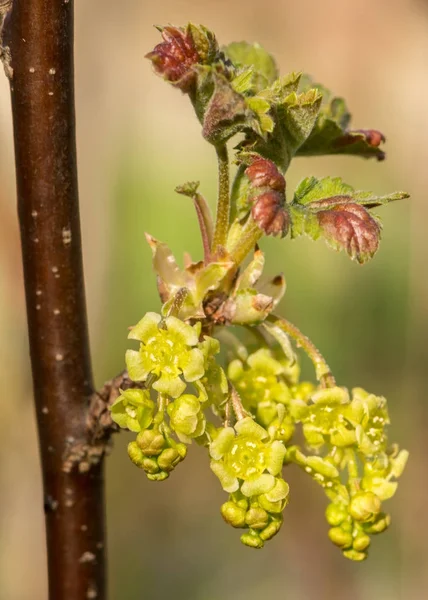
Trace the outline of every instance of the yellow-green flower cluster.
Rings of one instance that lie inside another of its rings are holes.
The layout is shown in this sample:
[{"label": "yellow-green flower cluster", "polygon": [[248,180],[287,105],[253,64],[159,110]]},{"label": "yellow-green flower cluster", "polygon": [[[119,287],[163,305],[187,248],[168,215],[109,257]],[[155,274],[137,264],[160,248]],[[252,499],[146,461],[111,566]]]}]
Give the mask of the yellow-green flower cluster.
[{"label": "yellow-green flower cluster", "polygon": [[267,429],[272,438],[286,442],[290,440],[294,432],[294,421],[290,412],[292,401],[291,385],[297,381],[299,369],[297,363],[291,365],[286,359],[278,360],[269,348],[261,348],[248,356],[245,362],[237,358],[228,364],[228,377],[239,394],[245,408],[253,415],[258,423]]},{"label": "yellow-green flower cluster", "polygon": [[392,497],[397,489],[397,481],[404,469],[409,453],[394,446],[388,449],[385,428],[389,421],[385,399],[368,393],[360,388],[353,389],[351,398],[347,390],[335,387],[315,391],[299,413],[299,419],[303,426],[303,432],[308,450],[315,451],[317,455],[306,455],[295,446],[287,449],[287,461],[297,464],[325,489],[327,495],[332,501],[327,510],[327,521],[332,527],[329,533],[330,540],[341,548],[345,557],[359,561],[365,559],[370,542],[369,534],[382,533],[390,524],[390,517],[381,511],[382,502]]},{"label": "yellow-green flower cluster", "polygon": [[[211,468],[229,497],[220,510],[224,520],[232,526],[243,530],[241,541],[248,546],[259,549],[280,530],[289,495],[289,487],[282,477],[282,465],[294,463],[322,487],[330,501],[326,514],[330,539],[349,560],[360,561],[366,559],[372,535],[383,532],[390,525],[390,517],[382,509],[382,503],[393,496],[397,488],[397,481],[404,469],[409,453],[388,444],[386,433],[389,418],[385,399],[357,388],[350,393],[345,388],[316,386],[308,382],[299,382],[299,365],[274,350],[263,346],[249,354],[239,345],[236,358],[230,361],[225,373],[214,357],[221,351],[218,340],[201,334],[201,323],[190,324],[175,317],[148,313],[130,332],[129,337],[139,342],[139,349],[127,351],[126,361],[130,379],[138,384],[137,388],[123,390],[111,409],[111,417],[119,426],[138,434],[128,447],[128,453],[133,463],[145,471],[149,480],[165,480],[186,455],[186,445],[194,441],[208,448]],[[293,445],[292,440],[297,428],[302,431],[303,447]],[[224,421],[220,428],[209,418],[208,408]]]},{"label": "yellow-green flower cluster", "polygon": [[224,519],[235,527],[248,528],[249,532],[241,537],[244,544],[259,548],[278,531],[282,520],[278,515],[285,506],[289,491],[288,485],[280,476],[286,449],[281,441],[270,439],[268,432],[249,416],[238,421],[233,428],[229,427],[219,429],[209,447],[211,459],[211,469],[219,479],[224,490],[232,494],[231,499],[221,508]]},{"label": "yellow-green flower cluster", "polygon": [[[137,433],[137,439],[129,444],[128,453],[133,463],[144,469],[150,479],[158,480],[166,479],[171,471],[186,455],[186,449],[183,443],[191,443],[192,439],[205,443],[209,440],[205,434],[206,425],[205,408],[214,402],[221,403],[227,390],[227,382],[223,371],[213,356],[219,352],[219,342],[207,336],[200,342],[201,323],[192,326],[173,316],[164,318],[155,313],[149,313],[130,331],[129,338],[140,341],[139,350],[127,350],[126,360],[129,377],[143,388],[124,390],[111,408],[112,419],[121,427]],[[151,397],[156,397],[156,403]]]}]

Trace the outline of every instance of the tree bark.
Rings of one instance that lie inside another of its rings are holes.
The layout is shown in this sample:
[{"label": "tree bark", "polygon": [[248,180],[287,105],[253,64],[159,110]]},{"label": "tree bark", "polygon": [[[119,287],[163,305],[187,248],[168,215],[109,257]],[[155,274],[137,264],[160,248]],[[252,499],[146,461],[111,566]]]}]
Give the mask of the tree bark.
[{"label": "tree bark", "polygon": [[3,34],[3,55],[6,59],[6,71],[10,76],[15,150],[18,208],[21,236],[31,361],[43,475],[48,561],[49,599],[57,600],[105,599],[104,517],[103,460],[83,474],[77,467],[64,472],[64,460],[71,446],[89,443],[87,423],[89,399],[93,391],[87,327],[79,214],[76,159],[73,51],[73,0],[14,0],[12,9],[6,17]]}]

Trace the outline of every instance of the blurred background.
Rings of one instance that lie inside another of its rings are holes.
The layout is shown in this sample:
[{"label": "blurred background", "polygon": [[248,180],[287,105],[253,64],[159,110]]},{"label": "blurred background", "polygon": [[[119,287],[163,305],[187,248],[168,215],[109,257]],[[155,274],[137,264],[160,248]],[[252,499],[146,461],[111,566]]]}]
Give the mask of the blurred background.
[{"label": "blurred background", "polygon": [[[368,562],[359,565],[346,561],[328,539],[323,514],[326,502],[321,489],[292,469],[288,475],[292,490],[282,532],[259,553],[240,545],[238,532],[223,523],[218,509],[225,497],[201,449],[194,447],[176,475],[159,486],[148,481],[126,458],[127,435],[116,436],[114,452],[107,462],[107,506],[110,592],[112,600],[164,599],[173,595],[178,600],[253,600],[272,597],[290,600],[418,600],[428,597],[428,469],[425,465],[428,448],[425,384],[428,355],[428,278],[426,273],[428,204],[428,109],[428,2],[421,0],[298,0],[219,0],[212,2],[169,0],[148,3],[141,0],[76,0],[76,97],[81,209],[88,308],[96,385],[122,370],[128,325],[134,324],[146,311],[159,309],[144,230],[169,243],[179,257],[185,249],[197,256],[201,251],[192,204],[173,192],[175,186],[187,180],[201,179],[203,192],[212,202],[216,194],[216,167],[212,149],[203,140],[187,99],[155,76],[144,56],[160,39],[152,24],[201,22],[215,31],[221,43],[239,40],[258,41],[274,54],[282,72],[302,69],[348,100],[355,128],[377,128],[386,134],[388,159],[383,164],[355,158],[296,159],[286,179],[289,191],[305,175],[340,175],[357,188],[382,193],[403,189],[411,194],[411,200],[379,210],[385,222],[382,246],[375,260],[362,268],[310,239],[262,242],[268,256],[267,273],[285,272],[288,288],[281,310],[321,347],[341,385],[360,386],[388,397],[391,417],[390,437],[412,453],[396,496],[386,505],[394,520],[389,531],[373,541]],[[0,379],[3,391],[0,443],[0,598],[6,600],[42,600],[47,597],[40,469],[32,398],[17,218],[9,93],[6,78],[0,77]]]}]

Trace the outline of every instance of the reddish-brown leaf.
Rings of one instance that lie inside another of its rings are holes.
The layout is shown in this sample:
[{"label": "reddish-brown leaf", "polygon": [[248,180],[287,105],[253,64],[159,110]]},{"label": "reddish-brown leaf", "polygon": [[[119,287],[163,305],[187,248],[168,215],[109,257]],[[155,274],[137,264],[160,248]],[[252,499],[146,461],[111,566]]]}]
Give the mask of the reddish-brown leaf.
[{"label": "reddish-brown leaf", "polygon": [[[334,204],[329,210],[321,210],[316,212],[318,222],[326,239],[333,247],[345,249],[348,254],[362,264],[374,255],[379,246],[381,227],[377,220],[362,206],[354,203],[342,203]],[[330,204],[338,200],[331,197]]]}]

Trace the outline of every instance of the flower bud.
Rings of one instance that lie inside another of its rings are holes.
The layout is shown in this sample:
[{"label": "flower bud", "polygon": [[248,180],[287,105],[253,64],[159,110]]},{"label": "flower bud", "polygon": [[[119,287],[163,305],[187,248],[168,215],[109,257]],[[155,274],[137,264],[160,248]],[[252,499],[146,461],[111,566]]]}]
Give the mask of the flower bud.
[{"label": "flower bud", "polygon": [[151,458],[144,457],[142,461],[141,466],[147,474],[154,474],[159,472],[160,470],[157,462],[155,459]]},{"label": "flower bud", "polygon": [[129,457],[134,464],[139,467],[142,468],[142,464],[144,459],[144,456],[141,450],[138,446],[135,441],[129,443],[127,448]]},{"label": "flower bud", "polygon": [[222,505],[221,509],[221,513],[223,518],[227,523],[236,528],[241,528],[245,527],[245,521],[246,513],[245,509],[241,508],[234,503],[229,501]]},{"label": "flower bud", "polygon": [[264,545],[264,543],[260,536],[255,532],[250,532],[248,533],[244,533],[241,537],[241,542],[245,545],[258,549],[262,548]]},{"label": "flower bud", "polygon": [[328,505],[325,513],[327,522],[333,527],[339,526],[346,518],[348,514],[345,506],[341,504],[332,503]]},{"label": "flower bud", "polygon": [[379,513],[381,508],[381,502],[377,495],[372,492],[362,492],[355,495],[352,499],[349,506],[349,513],[358,522],[366,523],[374,520]]},{"label": "flower bud", "polygon": [[384,532],[389,526],[391,522],[391,518],[390,515],[384,513],[380,513],[377,517],[374,523],[368,524],[364,526],[364,529],[367,533],[376,534]]},{"label": "flower bud", "polygon": [[277,534],[281,527],[283,522],[282,517],[281,518],[275,519],[272,520],[267,527],[260,532],[260,537],[263,541],[267,541],[271,539]]},{"label": "flower bud", "polygon": [[156,456],[160,454],[165,446],[166,442],[163,436],[159,431],[155,430],[144,430],[137,435],[136,442],[138,446],[142,451],[145,456]]},{"label": "flower bud", "polygon": [[169,473],[165,471],[160,471],[159,473],[151,474],[147,473],[147,477],[149,480],[156,481],[162,481],[168,478],[169,477]]},{"label": "flower bud", "polygon": [[262,529],[266,527],[268,523],[269,518],[267,512],[262,508],[256,507],[252,507],[246,514],[245,521],[248,526],[253,529]]},{"label": "flower bud", "polygon": [[176,449],[172,448],[166,448],[161,453],[157,460],[159,467],[163,470],[168,472],[173,470],[177,464],[183,460],[183,458]]},{"label": "flower bud", "polygon": [[347,558],[354,561],[359,562],[364,561],[367,557],[367,553],[363,552],[360,552],[354,549],[350,549],[343,552],[343,555]]},{"label": "flower bud", "polygon": [[362,552],[366,550],[369,546],[371,541],[369,536],[363,533],[359,533],[355,538],[353,542],[353,549],[359,552]]},{"label": "flower bud", "polygon": [[328,533],[330,540],[337,546],[341,548],[348,548],[352,546],[353,542],[353,538],[351,533],[345,531],[339,527],[335,527],[330,529]]}]

